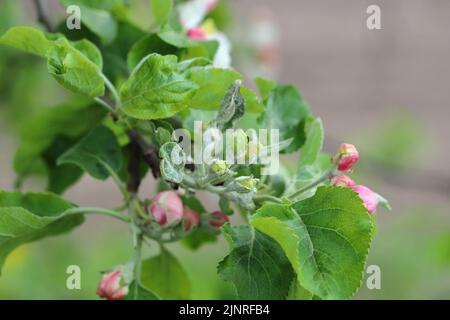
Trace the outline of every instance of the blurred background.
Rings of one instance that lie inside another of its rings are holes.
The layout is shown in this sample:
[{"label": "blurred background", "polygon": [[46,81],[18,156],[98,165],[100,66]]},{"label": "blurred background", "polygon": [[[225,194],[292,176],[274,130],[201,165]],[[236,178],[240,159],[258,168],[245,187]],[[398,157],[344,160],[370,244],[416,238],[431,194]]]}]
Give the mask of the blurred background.
[{"label": "blurred background", "polygon": [[[341,142],[354,143],[360,151],[360,161],[355,170],[358,180],[388,198],[393,210],[380,209],[377,215],[378,227],[367,262],[381,267],[381,290],[369,290],[364,281],[355,299],[450,299],[450,150],[449,146],[450,92],[450,0],[277,0],[230,0],[222,18],[233,45],[233,65],[239,70],[244,70],[248,78],[259,75],[296,85],[309,103],[315,115],[322,118],[326,132],[325,149],[332,154]],[[130,259],[128,228],[105,218],[89,216],[84,225],[69,235],[52,238],[20,247],[9,257],[0,279],[0,299],[63,299],[94,298],[100,271]],[[64,100],[69,94],[48,75],[45,63],[40,59],[0,46],[0,189],[12,190],[14,181],[12,161],[18,142],[21,123],[39,109],[50,107]],[[195,253],[175,244],[170,247],[185,264],[191,280],[194,299],[233,298],[233,290],[216,275],[216,264],[225,254],[225,242],[206,245]],[[111,181],[103,183],[84,176],[75,187],[65,193],[65,197],[83,206],[113,206],[120,195]],[[38,25],[32,0],[0,0],[0,35],[11,25]],[[82,289],[70,291],[66,289],[66,267],[73,264],[80,265],[82,274]],[[367,6],[377,4],[381,9],[381,30],[367,30]],[[57,0],[43,1],[54,24],[64,18],[64,11]],[[145,27],[149,10],[148,1],[131,0],[136,12],[136,19]],[[149,198],[154,194],[155,184],[149,175],[140,191]],[[39,190],[44,183],[37,178],[26,183],[27,190]],[[209,210],[214,210],[216,201],[204,193],[203,197]]]}]

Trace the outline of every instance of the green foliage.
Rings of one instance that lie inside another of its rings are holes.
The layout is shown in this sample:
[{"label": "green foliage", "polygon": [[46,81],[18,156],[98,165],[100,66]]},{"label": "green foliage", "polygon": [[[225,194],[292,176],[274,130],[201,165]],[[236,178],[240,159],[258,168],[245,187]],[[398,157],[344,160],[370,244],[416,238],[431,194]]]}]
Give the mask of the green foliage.
[{"label": "green foliage", "polygon": [[276,240],[283,249],[297,275],[298,283],[307,290],[323,299],[346,299],[351,297],[359,287],[363,276],[365,261],[368,253],[373,227],[371,219],[357,194],[348,188],[324,187],[318,189],[314,197],[299,202],[291,206],[274,204],[263,206],[251,219],[251,224],[256,228]]},{"label": "green foliage", "polygon": [[111,130],[104,126],[99,126],[93,130],[78,143],[58,158],[57,164],[73,164],[78,166],[92,176],[92,177],[103,180],[116,172],[121,168],[122,162],[122,155],[121,150],[115,135]]},{"label": "green foliage", "polygon": [[173,0],[151,0],[150,2],[153,15],[156,21],[161,25],[165,24],[169,18],[170,15],[173,7]]},{"label": "green foliage", "polygon": [[162,248],[160,254],[145,260],[142,263],[142,270],[141,281],[144,286],[149,288],[163,299],[189,299],[190,295],[190,286],[188,277],[184,269],[174,256],[164,248]]},{"label": "green foliage", "polygon": [[198,87],[178,72],[177,58],[174,56],[162,56],[158,54],[151,54],[145,58],[135,69],[129,79],[122,85],[120,93],[123,105],[123,110],[130,116],[140,119],[154,119],[167,118],[188,107],[188,102]]},{"label": "green foliage", "polygon": [[75,207],[58,196],[48,193],[27,193],[23,194],[18,192],[0,192],[0,232],[2,236],[0,239],[0,271],[6,258],[14,249],[22,244],[40,239],[44,237],[56,235],[67,232],[82,223],[84,219],[81,215],[67,215],[68,210]]},{"label": "green foliage", "polygon": [[95,127],[101,119],[105,116],[105,112],[98,106],[87,103],[81,99],[76,103],[69,103],[59,106],[42,110],[25,122],[22,128],[20,143],[14,158],[14,168],[20,182],[32,175],[48,175],[49,179],[48,190],[60,193],[77,180],[82,173],[76,166],[72,165],[57,166],[56,161],[58,157],[80,140],[81,137]]},{"label": "green foliage", "polygon": [[[222,101],[228,90],[236,80],[241,80],[241,75],[237,72],[230,69],[224,69],[209,67],[205,67],[201,68],[192,68],[189,72],[189,79],[198,85],[200,89],[196,92],[191,101],[191,105],[193,108],[205,110],[217,110],[220,106]],[[243,95],[247,111],[252,112],[260,112],[264,110],[264,106],[263,106],[254,92],[245,87],[241,87],[241,94]]]},{"label": "green foliage", "polygon": [[110,13],[103,9],[99,1],[79,0],[62,0],[62,2],[66,7],[72,5],[76,5],[80,8],[81,14],[81,22],[91,31],[95,34],[105,43],[111,43],[115,38],[117,34],[117,22]]},{"label": "green foliage", "polygon": [[267,106],[261,120],[265,127],[280,129],[279,133],[280,141],[292,139],[292,140],[285,152],[293,152],[299,149],[305,141],[305,135],[304,130],[305,120],[309,113],[309,107],[303,98],[293,86],[287,86],[279,85],[270,90],[267,100]]},{"label": "green foliage", "polygon": [[[296,88],[261,78],[254,79],[259,95],[242,83],[243,75],[231,68],[218,68],[217,53],[223,53],[222,41],[191,39],[178,14],[180,1],[150,0],[151,16],[148,25],[130,17],[134,3],[123,0],[61,0],[65,6],[78,5],[82,12],[83,29],[68,31],[63,20],[56,29],[61,33],[44,32],[32,27],[13,26],[0,39],[0,43],[46,59],[48,71],[62,86],[72,91],[69,102],[31,114],[23,126],[19,147],[15,155],[14,168],[18,176],[17,189],[23,188],[25,179],[33,175],[47,176],[47,193],[0,192],[0,268],[9,252],[21,244],[69,231],[83,222],[83,214],[94,213],[110,216],[128,224],[133,242],[133,258],[127,263],[114,267],[121,272],[121,284],[128,287],[127,299],[187,299],[192,297],[189,279],[180,262],[162,244],[179,241],[193,251],[216,241],[221,232],[229,242],[230,252],[218,266],[218,274],[233,286],[239,299],[346,299],[351,297],[360,285],[374,226],[359,196],[349,188],[322,187],[337,172],[336,161],[322,151],[324,136],[322,122],[310,113],[310,108]],[[54,194],[63,192],[77,181],[85,172],[102,181],[111,176],[121,193],[121,203],[115,209],[80,208]],[[217,151],[211,163],[192,163],[193,151],[202,153],[211,147],[222,147],[224,141],[215,137],[202,146],[197,132],[193,132],[194,120],[203,120],[202,129],[214,128],[224,133],[228,129],[240,129],[234,139],[252,146],[233,146],[232,151],[247,163],[230,164]],[[267,163],[248,163],[256,150],[263,153],[280,148],[286,153],[301,152],[296,166],[290,173],[281,163],[279,172],[269,176],[263,174]],[[148,194],[143,195],[139,188],[149,168],[157,181],[158,191],[173,191],[158,195],[158,203]],[[279,129],[279,141],[262,142],[246,128]],[[211,12],[204,12],[204,19],[219,19],[216,25],[222,26],[227,20],[227,5],[222,3]],[[210,212],[197,197],[200,190],[216,194],[217,203]],[[142,245],[157,243],[161,249],[158,255],[142,260]],[[240,213],[247,224],[232,227],[228,222],[235,212]],[[180,132],[190,133],[192,140],[185,141]],[[0,21],[0,30],[11,23]],[[148,18],[143,13],[140,20]]]},{"label": "green foliage", "polygon": [[229,241],[231,252],[224,260],[220,262],[218,269],[219,274],[227,281],[231,281],[235,287],[237,293],[238,299],[269,299],[273,300],[286,298],[289,290],[293,275],[293,271],[281,247],[269,237],[263,233],[249,226],[245,225],[234,227],[226,224],[222,229],[223,233]]}]

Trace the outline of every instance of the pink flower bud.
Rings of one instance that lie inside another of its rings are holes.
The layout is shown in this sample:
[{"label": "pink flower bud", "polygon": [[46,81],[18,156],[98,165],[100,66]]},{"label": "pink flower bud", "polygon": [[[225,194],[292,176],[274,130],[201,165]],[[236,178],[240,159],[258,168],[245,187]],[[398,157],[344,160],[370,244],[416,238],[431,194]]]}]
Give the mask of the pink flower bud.
[{"label": "pink flower bud", "polygon": [[97,295],[103,298],[110,300],[120,300],[124,298],[128,293],[128,286],[121,283],[122,278],[122,274],[120,270],[115,270],[103,275],[101,280],[97,289]]},{"label": "pink flower bud", "polygon": [[331,181],[331,185],[335,186],[348,187],[354,186],[355,183],[353,179],[344,174],[343,174],[341,175],[340,175],[332,177]]},{"label": "pink flower bud", "polygon": [[183,205],[181,200],[177,192],[173,191],[163,191],[165,192],[160,192],[154,197],[150,206],[150,212],[161,226],[172,226],[180,223],[183,217]]},{"label": "pink flower bud", "polygon": [[355,185],[350,187],[358,193],[359,197],[363,200],[364,204],[367,209],[369,213],[374,213],[376,210],[378,203],[378,198],[377,194],[368,188],[362,185]]},{"label": "pink flower bud", "polygon": [[338,170],[343,171],[347,171],[351,169],[354,164],[358,161],[359,155],[357,150],[355,146],[351,144],[348,144],[344,143],[342,144],[341,144],[337,151],[337,155],[336,155],[338,163]]},{"label": "pink flower bud", "polygon": [[200,222],[200,215],[196,212],[186,207],[184,213],[185,222],[184,227],[186,231],[188,231],[192,228],[196,227]]},{"label": "pink flower bud", "polygon": [[210,225],[216,228],[220,228],[223,225],[229,221],[228,216],[223,213],[220,211],[214,211],[211,215]]},{"label": "pink flower bud", "polygon": [[187,35],[190,39],[195,40],[200,40],[198,41],[206,40],[207,38],[207,34],[205,30],[201,28],[197,27],[193,27],[195,28],[192,28],[187,31]]}]

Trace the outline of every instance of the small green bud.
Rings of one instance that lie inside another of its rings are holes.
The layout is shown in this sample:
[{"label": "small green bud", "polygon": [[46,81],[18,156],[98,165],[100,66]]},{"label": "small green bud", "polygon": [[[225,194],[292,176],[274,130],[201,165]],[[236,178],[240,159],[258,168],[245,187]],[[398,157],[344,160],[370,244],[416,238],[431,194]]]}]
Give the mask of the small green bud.
[{"label": "small green bud", "polygon": [[229,167],[229,165],[226,161],[222,160],[215,160],[211,165],[210,167],[213,172],[219,175],[222,175],[226,173]]},{"label": "small green bud", "polygon": [[240,193],[247,193],[255,190],[259,180],[252,177],[240,177],[235,180],[236,187],[235,190],[236,191]]}]

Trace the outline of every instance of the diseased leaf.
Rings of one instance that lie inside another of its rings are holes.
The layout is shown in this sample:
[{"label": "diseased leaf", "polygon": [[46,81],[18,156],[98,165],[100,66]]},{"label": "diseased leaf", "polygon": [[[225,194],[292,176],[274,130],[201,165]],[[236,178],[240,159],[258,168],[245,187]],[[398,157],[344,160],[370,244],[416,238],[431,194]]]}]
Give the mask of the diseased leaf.
[{"label": "diseased leaf", "polygon": [[182,299],[189,299],[190,295],[190,286],[189,279],[184,269],[174,256],[168,251],[162,247],[160,254],[145,260],[142,262],[141,281],[143,285],[151,290],[156,294],[163,299],[179,300]]},{"label": "diseased leaf", "polygon": [[236,289],[238,299],[268,299],[273,300],[286,298],[288,294],[290,286],[294,276],[293,270],[280,245],[263,233],[247,225],[232,227],[228,224],[221,228],[224,235],[229,241],[231,251],[229,255],[219,263],[218,271],[225,281],[231,281]]},{"label": "diseased leaf", "polygon": [[185,156],[184,152],[180,146],[174,142],[166,142],[160,149],[160,156],[162,159],[160,166],[161,173],[164,179],[171,182],[178,183],[182,182],[184,176]]},{"label": "diseased leaf", "polygon": [[167,118],[188,107],[190,99],[198,88],[196,84],[190,81],[178,72],[177,58],[171,55],[163,56],[156,54],[151,54],[137,66],[128,80],[122,85],[120,94],[122,99],[123,109],[129,116],[141,119],[152,119]]},{"label": "diseased leaf", "polygon": [[92,131],[76,145],[62,155],[58,160],[58,165],[68,163],[77,165],[93,177],[102,180],[107,179],[111,174],[111,172],[116,172],[121,168],[122,162],[122,153],[114,133],[108,128],[104,126],[99,126]]},{"label": "diseased leaf", "polygon": [[14,249],[22,244],[40,239],[47,236],[53,236],[67,232],[81,224],[84,220],[83,215],[66,215],[67,211],[75,206],[56,195],[49,193],[30,193],[8,192],[0,192],[0,271],[6,258]]},{"label": "diseased leaf", "polygon": [[354,294],[361,284],[363,277],[365,263],[370,245],[373,229],[373,223],[358,195],[349,188],[331,187],[320,187],[314,197],[296,203],[292,206],[279,204],[268,204],[263,206],[251,218],[251,225],[272,238],[279,243],[295,270],[299,284],[305,289],[323,299],[348,299]]},{"label": "diseased leaf", "polygon": [[243,98],[240,92],[241,82],[240,80],[236,80],[231,86],[228,91],[223,100],[217,117],[216,122],[219,128],[223,130],[233,126],[235,121],[236,121],[244,115],[245,111],[245,103]]}]

